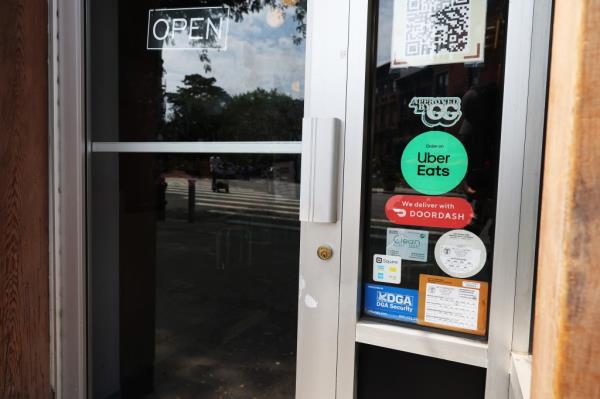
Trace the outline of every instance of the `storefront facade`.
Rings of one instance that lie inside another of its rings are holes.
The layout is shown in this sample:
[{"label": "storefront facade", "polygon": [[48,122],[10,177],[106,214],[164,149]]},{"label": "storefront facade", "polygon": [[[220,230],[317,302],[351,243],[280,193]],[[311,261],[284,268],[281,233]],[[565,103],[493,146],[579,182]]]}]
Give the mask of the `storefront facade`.
[{"label": "storefront facade", "polygon": [[369,398],[382,395],[500,399],[529,397],[536,265],[553,3],[549,0],[428,0],[328,1],[60,0],[49,2],[49,102],[50,382],[56,398]]},{"label": "storefront facade", "polygon": [[[56,104],[55,112],[64,123],[57,152],[72,162],[63,183],[73,195],[75,213],[65,220],[75,239],[65,253],[64,273],[79,277],[57,285],[73,297],[56,304],[72,317],[57,319],[64,338],[81,345],[59,364],[64,389],[98,398],[156,393],[189,395],[230,390],[228,394],[307,398],[362,397],[395,390],[393,375],[407,374],[406,392],[442,392],[454,388],[450,379],[430,388],[417,376],[430,369],[469,376],[463,397],[507,398],[511,388],[512,353],[529,354],[551,5],[549,1],[503,2],[359,2],[347,1],[308,2],[285,1],[248,8],[247,2],[216,3],[92,1],[60,5],[56,47],[63,60],[55,65],[59,92],[68,104]],[[428,28],[455,30],[428,35]],[[218,370],[232,375],[217,379]]]}]

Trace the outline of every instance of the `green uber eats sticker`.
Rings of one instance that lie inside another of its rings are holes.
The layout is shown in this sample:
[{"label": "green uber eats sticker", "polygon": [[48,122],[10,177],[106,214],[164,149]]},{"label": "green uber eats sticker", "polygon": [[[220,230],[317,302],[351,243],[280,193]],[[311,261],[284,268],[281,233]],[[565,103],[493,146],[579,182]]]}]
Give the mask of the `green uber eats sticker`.
[{"label": "green uber eats sticker", "polygon": [[468,158],[465,148],[459,140],[450,134],[442,131],[428,131],[413,138],[406,147],[401,158],[401,168],[405,181],[417,192],[430,195],[437,195],[446,193],[458,186],[466,175],[468,162]]}]

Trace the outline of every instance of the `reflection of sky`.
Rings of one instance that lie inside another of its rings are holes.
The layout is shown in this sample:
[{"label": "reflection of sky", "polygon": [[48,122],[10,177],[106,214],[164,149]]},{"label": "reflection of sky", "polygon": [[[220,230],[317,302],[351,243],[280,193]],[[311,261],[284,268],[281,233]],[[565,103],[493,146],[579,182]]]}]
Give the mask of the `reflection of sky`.
[{"label": "reflection of sky", "polygon": [[295,12],[294,7],[288,7],[283,15],[267,7],[259,12],[244,15],[243,21],[237,22],[230,20],[227,50],[207,50],[212,71],[205,72],[203,63],[199,58],[201,52],[190,50],[181,51],[173,50],[163,51],[162,55],[164,63],[166,88],[167,92],[175,92],[178,86],[181,86],[185,75],[196,74],[216,78],[216,84],[224,89],[232,96],[261,88],[268,90],[276,89],[295,98],[303,98],[305,45],[304,41],[299,45],[295,45],[292,40],[296,33],[298,22],[293,19]]},{"label": "reflection of sky", "polygon": [[380,0],[378,22],[379,26],[378,31],[377,54],[377,66],[390,62],[391,56],[391,46],[393,18],[393,8],[394,0]]}]

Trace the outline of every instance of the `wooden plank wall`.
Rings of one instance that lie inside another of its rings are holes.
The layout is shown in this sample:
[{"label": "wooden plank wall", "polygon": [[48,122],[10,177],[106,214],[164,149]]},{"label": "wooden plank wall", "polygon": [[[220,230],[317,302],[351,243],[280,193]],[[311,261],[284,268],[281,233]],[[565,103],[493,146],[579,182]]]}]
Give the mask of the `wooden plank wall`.
[{"label": "wooden plank wall", "polygon": [[47,83],[48,29],[46,0],[0,0],[0,398],[49,398],[51,394],[49,379],[48,207],[48,106]]},{"label": "wooden plank wall", "polygon": [[600,65],[600,0],[555,0],[546,151],[538,272],[536,312],[534,328],[532,397],[536,399],[583,399],[600,398]]}]

